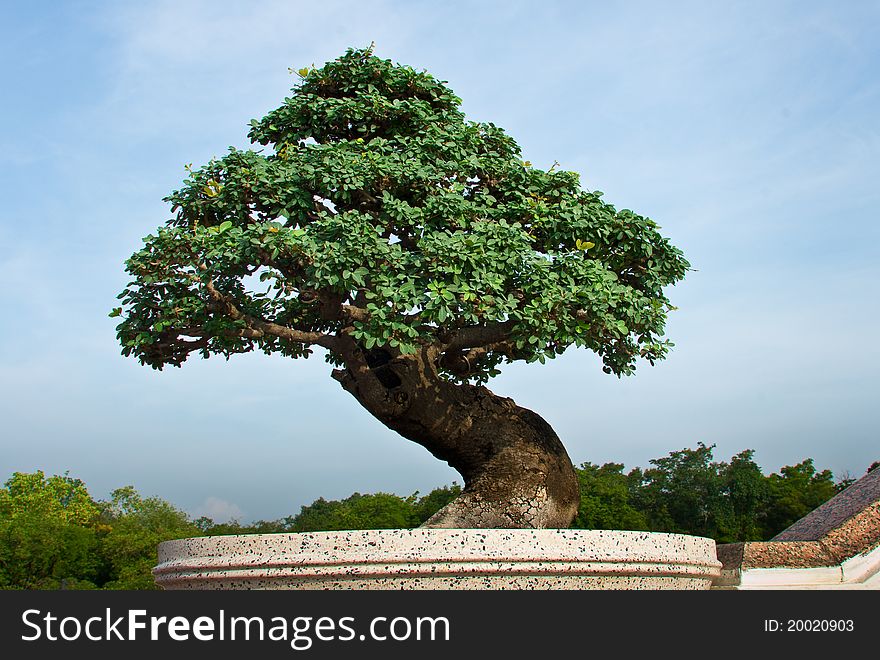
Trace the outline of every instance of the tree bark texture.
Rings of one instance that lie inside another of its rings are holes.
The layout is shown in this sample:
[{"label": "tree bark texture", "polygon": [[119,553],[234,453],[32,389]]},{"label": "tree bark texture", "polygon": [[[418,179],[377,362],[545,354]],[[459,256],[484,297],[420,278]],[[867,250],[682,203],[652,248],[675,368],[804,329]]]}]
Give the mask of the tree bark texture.
[{"label": "tree bark texture", "polygon": [[424,447],[437,458],[445,461],[463,476],[464,488],[460,496],[429,519],[423,526],[438,528],[568,528],[580,503],[577,479],[570,458],[551,426],[537,414],[493,393],[485,387],[450,382],[437,373],[437,353],[428,347],[416,355],[394,356],[385,351],[363,351],[353,345],[346,356],[346,368],[334,371],[333,375],[366,409],[389,428]]}]

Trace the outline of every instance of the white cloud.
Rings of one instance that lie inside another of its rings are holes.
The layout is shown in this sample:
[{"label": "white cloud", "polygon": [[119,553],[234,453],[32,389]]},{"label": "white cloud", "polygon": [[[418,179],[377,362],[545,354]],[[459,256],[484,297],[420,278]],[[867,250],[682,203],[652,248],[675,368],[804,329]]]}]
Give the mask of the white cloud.
[{"label": "white cloud", "polygon": [[235,504],[213,496],[209,496],[204,501],[193,513],[194,517],[200,517],[205,516],[218,523],[224,523],[233,520],[241,521],[244,512]]}]

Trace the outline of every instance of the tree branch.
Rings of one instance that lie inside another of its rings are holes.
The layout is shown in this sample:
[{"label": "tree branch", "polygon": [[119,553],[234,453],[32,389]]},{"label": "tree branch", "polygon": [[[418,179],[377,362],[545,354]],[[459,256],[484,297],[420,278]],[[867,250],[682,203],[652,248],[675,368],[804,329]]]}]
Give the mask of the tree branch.
[{"label": "tree branch", "polygon": [[[325,288],[307,291],[309,297],[320,302],[321,308],[321,315],[325,320],[334,321],[342,319],[364,321],[369,318],[369,313],[361,307],[343,304],[345,296]],[[261,266],[267,266],[275,268],[289,280],[294,282],[298,279],[304,279],[304,274],[298,270],[292,270],[288,264],[281,263],[277,260],[272,259],[268,251],[260,250]],[[308,299],[302,302],[310,302]]]},{"label": "tree branch", "polygon": [[374,415],[380,418],[392,414],[395,404],[389,399],[387,391],[378,378],[376,374],[369,366],[364,355],[353,338],[347,334],[341,334],[337,339],[335,349],[342,358],[346,368],[334,370],[331,375],[365,407]]},{"label": "tree branch", "polygon": [[469,326],[458,329],[449,341],[440,349],[444,351],[454,351],[469,348],[483,347],[503,341],[508,339],[515,324],[512,320],[506,321],[484,326]]},{"label": "tree branch", "polygon": [[480,360],[490,353],[497,353],[505,356],[512,361],[518,359],[516,348],[511,342],[503,341],[465,350],[448,350],[441,354],[439,361],[440,366],[457,376],[463,378],[476,371]]},{"label": "tree branch", "polygon": [[370,315],[368,311],[360,306],[344,304],[341,307],[343,315],[348,319],[354,321],[365,321],[369,319]]},{"label": "tree branch", "polygon": [[249,336],[256,339],[267,334],[299,343],[314,344],[330,349],[336,348],[337,338],[333,335],[328,335],[323,333],[299,330],[250,316],[239,310],[229,297],[219,292],[211,281],[205,282],[205,288],[209,295],[222,309],[225,314],[234,320],[244,320],[247,324],[249,330],[254,331]]}]

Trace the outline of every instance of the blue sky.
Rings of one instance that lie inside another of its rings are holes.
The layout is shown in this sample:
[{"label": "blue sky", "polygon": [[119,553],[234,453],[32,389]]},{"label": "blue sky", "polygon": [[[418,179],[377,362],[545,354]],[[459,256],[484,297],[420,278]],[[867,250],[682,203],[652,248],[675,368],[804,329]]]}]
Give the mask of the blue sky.
[{"label": "blue sky", "polygon": [[287,70],[335,58],[348,47],[376,43],[376,54],[434,73],[462,97],[469,119],[495,122],[519,141],[525,158],[544,168],[557,161],[614,204],[652,217],[697,268],[670,295],[678,307],[667,327],[676,346],[668,360],[622,381],[602,373],[596,356],[574,349],[550,364],[510,366],[490,387],[537,411],[554,426],[576,463],[616,461],[633,467],[683,447],[715,443],[719,460],[750,447],[766,472],[813,456],[818,466],[859,475],[878,458],[878,312],[880,175],[880,3],[874,2],[470,2],[30,2],[0,6],[0,74],[5,100],[0,107],[0,419],[0,479],[19,471],[71,472],[101,498],[123,484],[164,497],[193,514],[246,520],[287,516],[317,497],[340,498],[356,491],[424,492],[458,477],[448,467],[381,426],[332,380],[323,360],[293,361],[256,355],[198,361],[159,374],[120,356],[109,311],[126,280],[122,263],[170,213],[161,198],[182,182],[185,163],[202,163],[232,145],[246,147],[247,122],[277,106],[294,82]]}]

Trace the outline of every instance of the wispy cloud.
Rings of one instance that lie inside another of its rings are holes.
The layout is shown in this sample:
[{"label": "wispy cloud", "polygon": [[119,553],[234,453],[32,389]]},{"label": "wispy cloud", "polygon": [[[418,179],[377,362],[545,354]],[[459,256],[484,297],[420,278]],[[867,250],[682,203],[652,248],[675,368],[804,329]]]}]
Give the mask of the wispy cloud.
[{"label": "wispy cloud", "polygon": [[209,496],[204,501],[193,513],[193,517],[207,517],[218,523],[226,523],[234,520],[238,521],[242,521],[244,514],[240,507],[235,504],[213,496]]}]

